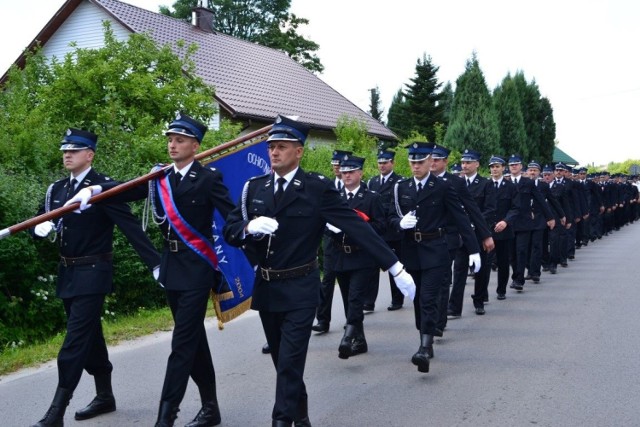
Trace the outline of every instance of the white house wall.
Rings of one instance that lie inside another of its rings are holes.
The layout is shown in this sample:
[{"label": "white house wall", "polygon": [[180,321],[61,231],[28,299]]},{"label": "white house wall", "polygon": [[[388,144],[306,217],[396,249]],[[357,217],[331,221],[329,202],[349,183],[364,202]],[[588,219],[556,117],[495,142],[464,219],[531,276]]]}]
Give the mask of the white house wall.
[{"label": "white house wall", "polygon": [[78,48],[96,49],[104,47],[103,21],[110,21],[112,30],[116,39],[122,41],[126,41],[131,33],[128,29],[112,19],[104,10],[94,5],[87,1],[83,1],[51,37],[43,47],[43,53],[45,57],[50,58],[55,56],[58,60],[62,60],[67,53],[74,49],[69,45],[74,42]]}]

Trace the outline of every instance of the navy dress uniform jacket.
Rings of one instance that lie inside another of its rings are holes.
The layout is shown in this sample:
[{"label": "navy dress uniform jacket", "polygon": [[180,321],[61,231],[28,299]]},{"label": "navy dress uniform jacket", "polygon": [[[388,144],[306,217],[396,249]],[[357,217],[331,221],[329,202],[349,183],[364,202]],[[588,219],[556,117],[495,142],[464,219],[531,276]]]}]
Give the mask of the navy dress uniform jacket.
[{"label": "navy dress uniform jacket", "polygon": [[[385,180],[384,184],[381,184],[381,179],[380,174],[368,180],[367,186],[370,190],[374,191],[380,195],[382,203],[382,205],[385,215],[389,212],[389,209],[393,202],[393,190],[396,183],[404,178],[393,171]],[[383,239],[388,242],[400,240],[401,236],[399,232],[391,227],[387,227],[383,235]]]},{"label": "navy dress uniform jacket", "polygon": [[555,218],[546,201],[531,179],[520,175],[518,184],[515,184],[518,194],[520,207],[519,208],[517,217],[515,219],[513,228],[515,232],[524,231],[530,231],[536,229],[536,222],[538,217],[541,216],[547,221]]},{"label": "navy dress uniform jacket", "polygon": [[[469,219],[462,207],[461,202],[454,187],[447,182],[430,174],[422,191],[418,194],[414,178],[408,178],[397,183],[394,192],[394,203],[392,207],[390,225],[402,233],[402,260],[407,270],[422,270],[450,264],[449,250],[445,236],[447,226],[450,218],[454,221],[460,236],[469,253],[479,253],[480,249]],[[417,222],[415,229],[401,230],[400,221],[404,215],[415,210]],[[443,232],[441,237],[416,241],[415,231],[426,233]]]},{"label": "navy dress uniform jacket", "polygon": [[[256,310],[278,312],[317,307],[318,302],[319,274],[318,270],[301,277],[266,281],[262,276],[260,268],[282,270],[298,267],[311,263],[316,259],[317,250],[327,222],[347,232],[358,246],[365,249],[381,269],[386,270],[397,262],[397,258],[382,239],[343,200],[330,179],[312,172],[305,172],[300,167],[286,188],[277,208],[274,201],[274,175],[265,175],[251,179],[245,185],[243,199],[229,215],[223,233],[226,241],[233,246],[246,246],[256,257],[259,268],[256,273],[251,307]],[[271,236],[245,235],[245,228],[249,221],[260,216],[273,217],[279,224],[277,231]]]},{"label": "navy dress uniform jacket", "polygon": [[[494,240],[506,240],[514,238],[514,232],[513,227],[520,208],[519,199],[515,185],[511,182],[503,178],[496,192],[496,203],[495,224],[501,221],[505,221],[508,226],[501,232],[492,231]],[[493,185],[493,180],[490,184]]]},{"label": "navy dress uniform jacket", "polygon": [[[60,256],[72,258],[110,254],[113,249],[113,235],[114,225],[117,225],[139,255],[150,271],[161,263],[157,252],[142,230],[138,219],[132,214],[129,206],[125,203],[96,203],[80,214],[72,213],[66,214],[57,223],[59,227],[58,243]],[[112,272],[112,260],[106,259],[94,263],[74,266],[66,266],[61,262],[58,269],[57,296],[61,298],[69,298],[82,295],[113,293]],[[70,181],[68,177],[51,184],[47,197],[48,207],[42,206],[37,215],[62,207],[66,201]],[[71,190],[70,197],[76,194],[80,189],[93,185],[119,184],[98,172],[92,168],[75,190]]]},{"label": "navy dress uniform jacket", "polygon": [[[223,183],[223,178],[221,172],[201,165],[198,161],[194,161],[188,173],[176,188],[172,188],[172,197],[178,211],[187,223],[207,239],[212,240],[213,236],[212,228],[214,209],[218,211],[224,219],[235,206],[230,198],[227,187]],[[214,287],[218,278],[217,274],[210,264],[189,248],[182,247],[176,252],[171,252],[168,244],[165,244],[161,261],[159,281],[168,290],[180,291]],[[111,199],[136,200],[146,198],[148,194],[146,184],[115,196]],[[171,228],[166,220],[159,224],[164,240],[181,240]],[[158,195],[154,190],[153,208],[159,217],[166,216]],[[175,169],[171,168],[168,173],[169,181],[173,183]]]},{"label": "navy dress uniform jacket", "polygon": [[[339,272],[364,269],[368,268],[377,269],[378,265],[374,259],[362,248],[357,245],[350,232],[344,230],[340,233],[331,233],[331,242],[335,258],[334,270]],[[385,221],[385,215],[380,198],[378,194],[365,188],[361,187],[351,200],[348,200],[346,188],[341,191],[341,195],[345,200],[350,208],[355,209],[364,213],[369,217],[368,223],[377,234],[382,236],[386,230]]]}]

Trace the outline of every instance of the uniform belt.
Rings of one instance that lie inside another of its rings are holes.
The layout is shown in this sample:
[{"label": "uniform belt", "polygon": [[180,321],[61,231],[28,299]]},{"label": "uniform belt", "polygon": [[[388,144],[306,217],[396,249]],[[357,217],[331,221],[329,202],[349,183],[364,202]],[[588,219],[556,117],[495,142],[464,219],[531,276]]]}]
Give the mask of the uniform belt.
[{"label": "uniform belt", "polygon": [[[170,252],[177,252],[189,249],[189,250],[192,249],[183,242],[184,241],[179,240],[175,240],[165,239],[165,247],[167,247],[168,248]],[[210,242],[213,239],[209,239]]]},{"label": "uniform belt", "polygon": [[78,257],[67,257],[61,256],[60,261],[64,267],[81,265],[92,264],[96,262],[105,261],[110,261],[114,258],[112,253],[106,253],[104,254],[94,255],[90,256]]},{"label": "uniform belt", "polygon": [[435,239],[445,236],[446,232],[446,230],[442,228],[440,228],[434,231],[430,232],[428,232],[414,231],[413,236],[414,234],[414,240],[417,242],[434,240]]},{"label": "uniform belt", "polygon": [[318,260],[316,259],[311,262],[294,268],[277,270],[271,269],[267,269],[260,267],[262,279],[267,281],[289,279],[294,278],[301,277],[305,276],[318,268]]},{"label": "uniform belt", "polygon": [[333,242],[332,240],[333,245],[345,253],[349,254],[350,253],[357,251],[361,249],[359,246],[351,245],[345,245],[341,243],[334,240]]}]

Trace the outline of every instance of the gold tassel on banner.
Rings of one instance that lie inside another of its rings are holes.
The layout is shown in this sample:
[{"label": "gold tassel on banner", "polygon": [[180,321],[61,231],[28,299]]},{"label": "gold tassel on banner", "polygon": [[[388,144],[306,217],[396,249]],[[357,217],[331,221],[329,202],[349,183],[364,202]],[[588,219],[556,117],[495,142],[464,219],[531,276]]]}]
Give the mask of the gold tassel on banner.
[{"label": "gold tassel on banner", "polygon": [[231,321],[245,312],[250,309],[251,303],[251,298],[249,298],[230,310],[223,312],[220,305],[220,301],[228,300],[233,298],[233,292],[226,292],[219,294],[212,290],[210,294],[215,314],[218,321],[218,330],[224,330],[224,323]]}]

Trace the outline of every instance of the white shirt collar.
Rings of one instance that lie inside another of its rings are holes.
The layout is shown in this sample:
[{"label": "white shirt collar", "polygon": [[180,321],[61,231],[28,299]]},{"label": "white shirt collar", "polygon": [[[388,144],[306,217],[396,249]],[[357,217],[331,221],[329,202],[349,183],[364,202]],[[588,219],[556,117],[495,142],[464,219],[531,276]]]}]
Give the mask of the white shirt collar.
[{"label": "white shirt collar", "polygon": [[186,176],[194,162],[193,160],[191,163],[181,169],[177,169],[176,165],[175,164],[173,165],[174,169],[174,173],[178,173],[179,172],[183,178],[186,177]]},{"label": "white shirt collar", "polygon": [[76,176],[75,177],[72,173],[69,179],[71,181],[72,179],[76,179],[77,183],[76,185],[82,182],[91,169],[91,167],[87,168],[87,169]]},{"label": "white shirt collar", "polygon": [[[293,179],[293,178],[297,172],[298,168],[297,166],[295,169],[288,173],[283,176],[282,177],[286,179],[286,182],[284,186],[285,190],[289,184]],[[274,180],[277,184],[277,181],[280,177],[277,173],[274,172]],[[274,192],[275,190],[276,185],[274,183]]]},{"label": "white shirt collar", "polygon": [[360,188],[360,185],[357,185],[359,186],[352,190],[349,190],[345,187],[344,186],[344,190],[346,194],[351,193],[353,193],[354,197],[357,194]]}]

